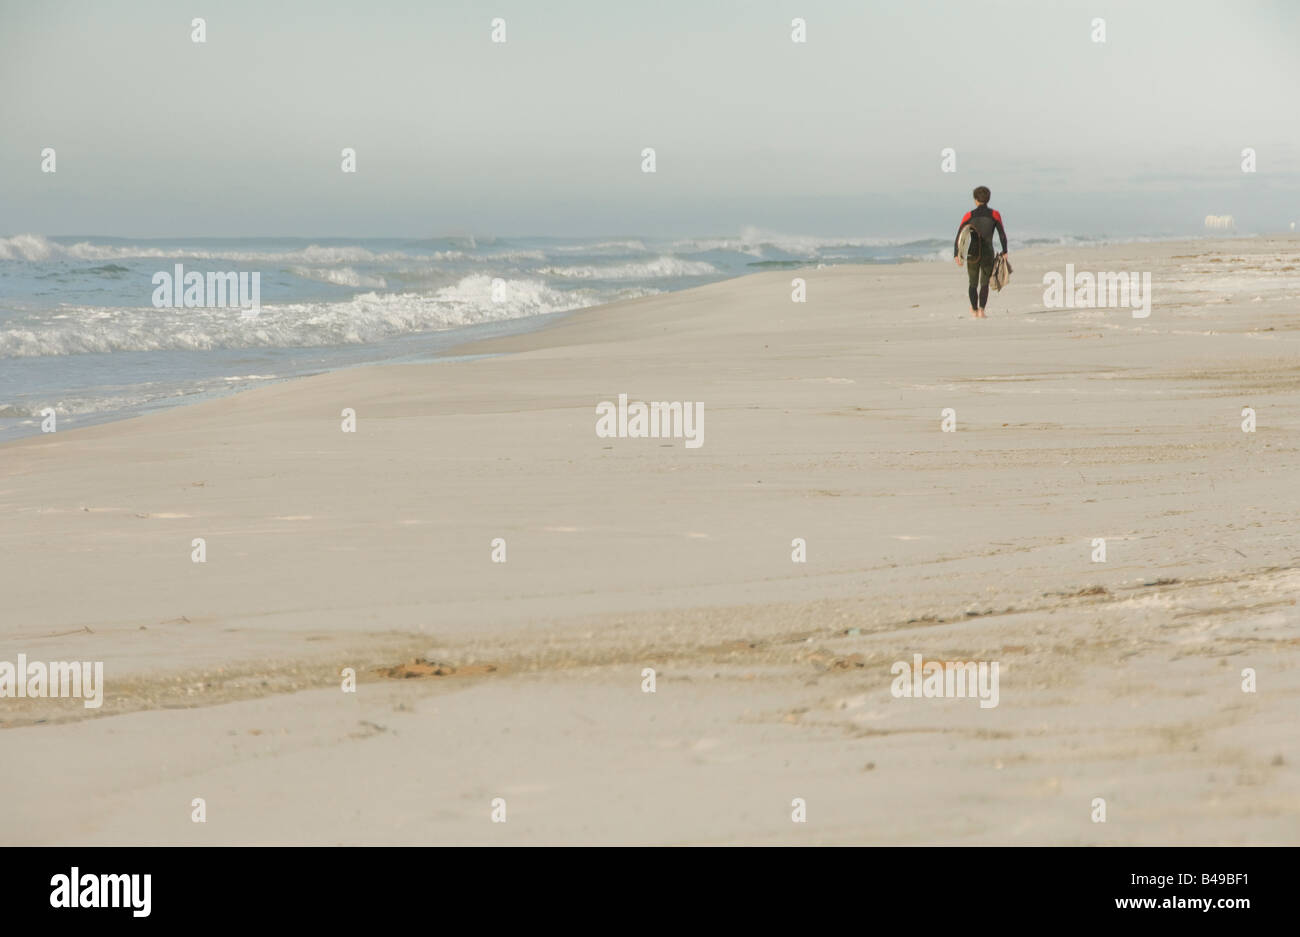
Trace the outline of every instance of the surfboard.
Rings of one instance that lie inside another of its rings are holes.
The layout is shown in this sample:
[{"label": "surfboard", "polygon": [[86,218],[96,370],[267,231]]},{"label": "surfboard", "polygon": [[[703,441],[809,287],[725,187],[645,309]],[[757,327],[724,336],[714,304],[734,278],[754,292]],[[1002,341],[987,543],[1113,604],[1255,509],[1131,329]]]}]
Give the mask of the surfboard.
[{"label": "surfboard", "polygon": [[968,257],[971,238],[976,235],[971,223],[966,223],[959,231],[957,242],[957,256],[964,260]]}]

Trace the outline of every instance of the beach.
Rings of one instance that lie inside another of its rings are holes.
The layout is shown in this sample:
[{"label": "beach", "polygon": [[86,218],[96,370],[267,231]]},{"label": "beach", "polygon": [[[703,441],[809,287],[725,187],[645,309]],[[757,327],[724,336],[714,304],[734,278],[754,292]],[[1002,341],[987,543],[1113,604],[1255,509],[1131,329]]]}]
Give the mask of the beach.
[{"label": "beach", "polygon": [[[1037,248],[1013,253],[1014,278],[977,322],[965,307],[965,270],[935,262],[783,269],[567,312],[544,328],[455,347],[455,360],[348,368],[132,418],[0,444],[0,660],[103,661],[103,705],[91,710],[78,699],[0,699],[2,842],[7,844],[452,843],[1260,844],[1300,842],[1300,532],[1300,238],[1289,236]],[[1044,308],[1043,275],[1075,269],[1151,273],[1150,317],[1122,308]],[[892,666],[923,660],[998,662],[999,701],[895,696]],[[598,436],[597,405],[627,399],[702,403],[702,440]],[[806,281],[806,302],[792,302],[793,279]]]}]

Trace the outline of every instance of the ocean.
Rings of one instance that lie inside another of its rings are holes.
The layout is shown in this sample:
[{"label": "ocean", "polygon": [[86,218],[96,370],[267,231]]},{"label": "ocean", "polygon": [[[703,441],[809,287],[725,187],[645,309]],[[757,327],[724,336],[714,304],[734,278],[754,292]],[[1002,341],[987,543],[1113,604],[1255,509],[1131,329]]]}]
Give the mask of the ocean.
[{"label": "ocean", "polygon": [[[61,237],[24,234],[0,238],[0,440],[41,432],[42,414],[53,410],[59,429],[120,418],[298,376],[367,364],[430,360],[469,340],[535,328],[552,316],[611,301],[677,290],[762,270],[837,264],[920,262],[951,257],[950,239],[911,239],[787,237],[749,230],[734,236],[663,239],[637,237],[565,238],[231,238],[132,239],[109,237]],[[186,273],[259,273],[261,307],[254,317],[228,306],[155,307],[155,274],[173,274],[178,263]]]}]

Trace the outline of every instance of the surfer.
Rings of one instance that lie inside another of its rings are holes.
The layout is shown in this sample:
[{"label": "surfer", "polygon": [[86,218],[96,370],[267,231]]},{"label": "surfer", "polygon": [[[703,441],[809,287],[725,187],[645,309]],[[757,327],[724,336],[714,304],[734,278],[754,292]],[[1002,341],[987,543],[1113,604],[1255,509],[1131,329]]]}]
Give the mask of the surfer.
[{"label": "surfer", "polygon": [[997,232],[1001,241],[1003,256],[1008,254],[1007,239],[1000,213],[987,207],[992,192],[986,186],[979,186],[972,192],[977,207],[963,215],[954,245],[955,262],[960,266],[964,260],[968,263],[969,285],[969,299],[972,317],[984,318],[989,289],[989,280],[992,273],[995,257],[993,250],[993,232]]}]

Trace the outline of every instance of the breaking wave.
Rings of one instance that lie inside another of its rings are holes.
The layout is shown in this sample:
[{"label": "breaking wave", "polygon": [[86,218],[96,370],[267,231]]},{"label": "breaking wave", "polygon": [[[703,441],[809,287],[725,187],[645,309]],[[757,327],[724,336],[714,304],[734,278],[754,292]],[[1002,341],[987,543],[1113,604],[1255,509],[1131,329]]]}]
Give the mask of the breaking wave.
[{"label": "breaking wave", "polygon": [[[245,319],[238,309],[222,308],[85,307],[30,314],[20,323],[12,322],[0,331],[0,358],[68,355],[125,351],[206,350],[222,348],[307,347],[369,343],[403,334],[430,331],[572,310],[600,303],[605,298],[590,290],[558,291],[535,279],[506,279],[503,298],[494,301],[491,277],[471,274],[458,282],[427,294],[366,292],[342,302],[307,302],[263,305],[258,316]],[[632,290],[623,295],[644,295],[644,291]]]}]

